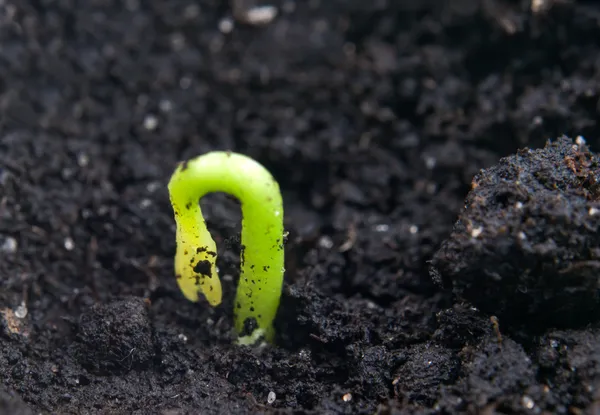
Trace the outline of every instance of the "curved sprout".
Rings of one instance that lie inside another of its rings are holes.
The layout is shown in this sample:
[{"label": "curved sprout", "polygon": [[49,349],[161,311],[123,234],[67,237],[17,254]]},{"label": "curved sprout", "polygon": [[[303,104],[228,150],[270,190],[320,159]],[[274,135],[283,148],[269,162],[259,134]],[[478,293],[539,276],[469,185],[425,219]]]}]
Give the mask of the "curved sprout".
[{"label": "curved sprout", "polygon": [[263,335],[270,342],[274,337],[273,321],[279,305],[284,272],[283,225],[283,204],[278,184],[269,172],[257,162],[246,156],[229,152],[212,152],[179,164],[168,185],[176,223],[176,241],[175,272],[179,288],[188,300],[198,302],[200,291],[212,306],[220,305],[222,298],[221,283],[217,274],[216,263],[217,254],[216,245],[208,230],[199,205],[199,199],[211,192],[225,192],[239,199],[242,211],[241,254],[241,268],[234,308],[235,328],[239,336],[239,344],[251,344]]}]

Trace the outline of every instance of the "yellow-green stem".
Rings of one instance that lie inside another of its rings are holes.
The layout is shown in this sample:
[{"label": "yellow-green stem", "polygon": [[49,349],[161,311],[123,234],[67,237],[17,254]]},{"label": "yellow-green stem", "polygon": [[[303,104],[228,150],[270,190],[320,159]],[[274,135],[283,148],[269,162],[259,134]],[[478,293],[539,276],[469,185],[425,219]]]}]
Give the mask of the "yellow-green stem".
[{"label": "yellow-green stem", "polygon": [[[229,152],[212,152],[179,164],[168,184],[171,202],[175,213],[177,247],[175,261],[175,271],[180,289],[188,300],[197,302],[201,291],[212,306],[220,305],[222,298],[221,285],[216,267],[216,245],[208,230],[198,201],[208,193],[225,192],[240,200],[242,213],[241,252],[241,269],[234,307],[235,328],[241,344],[249,344],[262,335],[269,341],[273,340],[274,330],[272,324],[279,305],[284,272],[283,225],[283,204],[278,184],[269,172],[261,165],[249,157]],[[250,334],[245,328],[252,327],[252,318],[256,323],[256,330]]]}]

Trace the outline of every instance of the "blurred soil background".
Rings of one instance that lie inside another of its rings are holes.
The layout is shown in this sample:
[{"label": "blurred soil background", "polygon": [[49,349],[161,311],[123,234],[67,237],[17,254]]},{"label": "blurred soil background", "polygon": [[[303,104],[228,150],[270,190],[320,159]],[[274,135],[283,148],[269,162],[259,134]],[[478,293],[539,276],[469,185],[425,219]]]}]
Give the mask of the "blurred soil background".
[{"label": "blurred soil background", "polygon": [[[434,414],[481,413],[579,414],[600,412],[600,310],[597,277],[600,264],[598,160],[593,151],[600,149],[600,5],[584,0],[312,0],[233,5],[223,0],[3,0],[0,9],[0,414],[120,414]],[[285,199],[286,283],[277,320],[277,345],[253,349],[233,345],[231,311],[239,264],[239,205],[221,194],[207,196],[201,203],[219,247],[219,266],[226,296],[222,307],[185,302],[173,277],[174,221],[165,186],[177,162],[211,150],[233,150],[256,158],[278,178]],[[253,6],[274,5],[278,15],[259,24],[248,20]]]}]

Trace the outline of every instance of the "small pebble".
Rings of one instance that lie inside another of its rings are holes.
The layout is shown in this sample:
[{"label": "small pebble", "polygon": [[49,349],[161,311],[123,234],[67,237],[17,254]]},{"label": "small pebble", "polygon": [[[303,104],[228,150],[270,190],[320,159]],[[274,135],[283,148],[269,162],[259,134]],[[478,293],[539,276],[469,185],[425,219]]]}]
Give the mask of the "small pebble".
[{"label": "small pebble", "polygon": [[342,399],[344,402],[348,402],[352,400],[352,395],[351,393],[347,393],[343,395]]},{"label": "small pebble", "polygon": [[268,393],[267,402],[268,404],[272,404],[276,399],[276,395],[275,392],[271,391]]},{"label": "small pebble", "polygon": [[2,243],[0,246],[0,252],[7,253],[11,253],[11,254],[16,252],[18,247],[18,244],[16,239],[12,237],[7,237]]},{"label": "small pebble", "polygon": [[531,9],[532,13],[537,14],[548,10],[552,4],[552,0],[531,0]]},{"label": "small pebble", "polygon": [[481,226],[476,228],[471,231],[471,237],[476,238],[479,236],[480,236],[483,231],[483,226],[482,228]]},{"label": "small pebble", "polygon": [[278,9],[274,6],[258,6],[236,13],[236,18],[241,21],[255,26],[268,24],[274,20],[278,13]]},{"label": "small pebble", "polygon": [[77,155],[77,162],[80,167],[86,167],[89,163],[89,158],[87,154],[83,152],[82,152]]},{"label": "small pebble", "polygon": [[24,302],[22,302],[16,309],[14,313],[15,317],[22,319],[26,317],[28,313],[28,310]]},{"label": "small pebble", "polygon": [[157,128],[158,124],[158,120],[154,115],[150,114],[148,114],[144,119],[143,124],[145,129],[151,131],[155,130]]},{"label": "small pebble", "polygon": [[523,396],[521,401],[523,406],[528,409],[533,409],[535,405],[535,404],[532,398],[526,395],[524,396]]},{"label": "small pebble", "polygon": [[231,33],[234,27],[234,23],[232,19],[228,18],[223,18],[219,23],[218,28],[219,26],[219,31],[224,34],[228,34]]},{"label": "small pebble", "polygon": [[71,237],[67,237],[64,241],[64,248],[68,251],[72,251],[74,248],[74,242]]},{"label": "small pebble", "polygon": [[425,158],[425,164],[427,169],[431,170],[436,167],[437,161],[434,157],[430,157],[430,156]]},{"label": "small pebble", "polygon": [[318,243],[319,247],[326,249],[331,249],[333,246],[333,241],[327,236],[323,236],[319,239]]}]

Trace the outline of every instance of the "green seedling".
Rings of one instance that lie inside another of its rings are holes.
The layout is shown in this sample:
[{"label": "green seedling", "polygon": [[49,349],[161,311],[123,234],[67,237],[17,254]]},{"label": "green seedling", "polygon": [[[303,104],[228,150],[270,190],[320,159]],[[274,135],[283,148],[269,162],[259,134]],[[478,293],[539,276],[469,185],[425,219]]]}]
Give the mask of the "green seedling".
[{"label": "green seedling", "polygon": [[216,266],[217,251],[215,243],[209,232],[198,201],[208,193],[223,192],[234,196],[241,202],[242,220],[241,243],[241,268],[234,308],[234,321],[239,344],[252,344],[263,336],[268,341],[272,341],[274,336],[273,322],[279,305],[283,281],[284,265],[283,232],[283,204],[278,184],[269,172],[257,162],[246,156],[229,152],[212,152],[179,164],[170,180],[168,187],[176,221],[176,241],[175,272],[180,290],[189,301],[198,302],[200,292],[213,307],[222,302],[222,289]]}]

